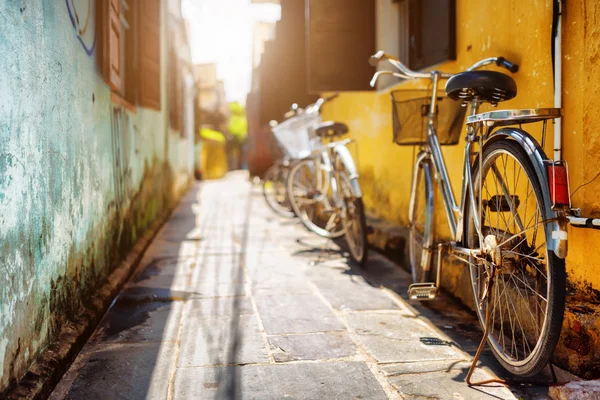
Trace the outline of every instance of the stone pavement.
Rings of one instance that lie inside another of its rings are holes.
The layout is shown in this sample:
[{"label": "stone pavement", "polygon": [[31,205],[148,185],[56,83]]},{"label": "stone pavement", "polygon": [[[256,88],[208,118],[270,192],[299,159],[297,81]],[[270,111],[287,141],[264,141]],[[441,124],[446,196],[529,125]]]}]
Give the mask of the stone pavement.
[{"label": "stone pavement", "polygon": [[[50,399],[201,399],[224,398],[266,399],[296,398],[302,399],[514,399],[515,394],[503,386],[470,388],[463,382],[471,356],[462,349],[473,352],[479,336],[449,335],[454,329],[443,316],[414,307],[397,294],[409,283],[408,274],[382,256],[372,253],[365,272],[351,265],[338,246],[308,232],[296,221],[279,218],[266,206],[259,186],[252,186],[243,172],[235,172],[223,180],[198,183],[187,194],[146,252],[136,275],[127,285],[53,393]],[[474,379],[493,377],[493,373],[487,368],[478,368]]]}]

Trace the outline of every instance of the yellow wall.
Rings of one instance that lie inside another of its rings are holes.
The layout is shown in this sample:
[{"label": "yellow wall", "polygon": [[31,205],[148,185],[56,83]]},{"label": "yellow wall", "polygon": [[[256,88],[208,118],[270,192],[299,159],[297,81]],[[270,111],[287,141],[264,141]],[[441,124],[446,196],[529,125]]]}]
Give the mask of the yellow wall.
[{"label": "yellow wall", "polygon": [[228,168],[226,150],[226,145],[227,144],[212,140],[203,140],[200,158],[201,171],[203,179],[218,179],[223,177],[227,172]]},{"label": "yellow wall", "polygon": [[[551,49],[552,2],[548,0],[525,1],[521,0],[457,0],[457,60],[436,66],[439,70],[458,73],[483,57],[502,56],[520,65],[520,71],[513,76],[518,86],[518,94],[515,99],[500,104],[499,108],[524,108],[553,107],[553,83]],[[345,92],[337,99],[324,107],[323,118],[345,121],[358,144],[361,180],[366,206],[371,214],[406,226],[414,147],[399,147],[392,143],[392,122],[390,90],[402,89],[415,83],[401,83],[392,88],[375,92]],[[600,29],[600,7],[593,1],[568,2],[564,21],[563,48],[563,137],[564,157],[569,163],[572,190],[591,179],[600,171],[600,93],[592,79],[600,74]],[[569,252],[567,268],[570,282],[600,289],[600,269],[593,260],[600,259],[600,232],[570,228]],[[581,207],[585,215],[600,217],[600,179],[584,187],[573,196],[574,206]],[[444,147],[444,154],[456,196],[459,197],[464,140],[458,146]],[[448,235],[446,218],[439,202],[436,222],[437,232]],[[545,151],[552,158],[552,128],[550,124]],[[528,131],[541,141],[541,126],[526,126]]]}]

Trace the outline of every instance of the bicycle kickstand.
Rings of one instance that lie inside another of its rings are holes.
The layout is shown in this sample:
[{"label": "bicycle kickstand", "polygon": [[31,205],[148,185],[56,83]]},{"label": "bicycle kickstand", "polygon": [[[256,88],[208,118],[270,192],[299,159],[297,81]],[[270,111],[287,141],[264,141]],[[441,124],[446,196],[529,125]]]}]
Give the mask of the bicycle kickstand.
[{"label": "bicycle kickstand", "polygon": [[[467,374],[465,380],[468,386],[480,386],[495,383],[507,385],[506,380],[500,379],[491,379],[474,382],[470,381],[482,351],[486,343],[490,327],[490,322],[489,313],[491,302],[491,296],[490,296],[493,284],[495,273],[495,267],[493,264],[492,268],[491,277],[486,288],[485,304],[486,308],[485,319],[486,322],[483,336]],[[477,306],[482,306],[482,304],[478,304]]]}]

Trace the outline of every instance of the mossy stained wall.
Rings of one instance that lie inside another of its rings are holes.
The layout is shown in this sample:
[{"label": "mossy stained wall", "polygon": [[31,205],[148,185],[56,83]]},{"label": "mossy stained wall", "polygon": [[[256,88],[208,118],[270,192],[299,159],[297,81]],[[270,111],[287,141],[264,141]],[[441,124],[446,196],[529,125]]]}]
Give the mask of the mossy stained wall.
[{"label": "mossy stained wall", "polygon": [[[161,83],[162,103],[161,111],[139,108],[133,113],[111,103],[111,94],[97,67],[93,0],[66,1],[4,1],[0,4],[0,393],[11,382],[21,377],[38,354],[53,340],[63,324],[76,316],[81,306],[89,301],[116,264],[157,217],[168,210],[187,183],[191,172],[189,164],[176,151],[191,148],[191,136],[185,138],[168,130],[166,74],[166,18],[162,19],[161,33],[162,71]],[[74,20],[80,23],[76,30]]]}]

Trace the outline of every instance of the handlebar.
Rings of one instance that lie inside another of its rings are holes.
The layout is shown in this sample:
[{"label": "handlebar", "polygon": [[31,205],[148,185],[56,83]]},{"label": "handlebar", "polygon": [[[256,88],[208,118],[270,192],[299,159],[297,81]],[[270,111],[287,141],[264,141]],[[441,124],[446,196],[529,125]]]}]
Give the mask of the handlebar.
[{"label": "handlebar", "polygon": [[319,112],[319,111],[323,104],[333,100],[339,96],[339,93],[337,93],[325,98],[320,98],[314,103],[307,106],[303,109],[299,108],[296,103],[292,104],[291,109],[284,114],[284,119],[288,119],[297,115],[300,113],[306,113]]},{"label": "handlebar", "polygon": [[[419,72],[413,71],[408,68],[399,60],[383,51],[378,51],[377,53],[370,57],[369,62],[371,66],[377,66],[382,61],[386,60],[395,67],[400,72],[386,71],[377,71],[374,75],[370,83],[371,87],[374,87],[379,76],[384,75],[390,75],[404,79],[427,79],[431,78],[433,74],[437,74],[441,79],[448,79],[455,74],[442,73],[438,71],[425,72]],[[518,65],[507,60],[503,57],[490,57],[477,62],[467,69],[467,71],[472,71],[493,63],[508,70],[513,73],[516,73],[519,69]]]},{"label": "handlebar", "polygon": [[337,93],[325,98],[320,98],[314,103],[308,106],[304,109],[308,112],[319,112],[322,105],[330,101],[331,101],[339,96],[339,93]]}]

